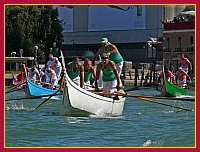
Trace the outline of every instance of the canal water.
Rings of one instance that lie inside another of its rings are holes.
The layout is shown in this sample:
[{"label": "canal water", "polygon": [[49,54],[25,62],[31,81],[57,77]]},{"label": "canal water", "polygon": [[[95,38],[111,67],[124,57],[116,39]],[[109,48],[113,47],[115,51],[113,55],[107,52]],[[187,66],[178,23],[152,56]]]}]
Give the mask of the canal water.
[{"label": "canal water", "polygon": [[[141,100],[131,97],[127,97],[125,103],[124,111],[122,116],[114,117],[106,117],[91,115],[87,117],[73,117],[65,116],[60,113],[61,107],[61,101],[57,98],[50,100],[43,105],[37,110],[33,112],[32,110],[40,104],[40,103],[46,99],[37,99],[5,101],[5,146],[8,147],[54,147],[128,147],[195,147],[195,113],[174,108]],[[164,100],[154,99],[157,101],[176,106],[194,110],[195,108],[195,103],[193,102],[174,100]],[[156,95],[160,94],[153,88],[144,88],[140,90],[129,92],[127,93],[131,94]],[[23,92],[19,91],[6,94],[6,99],[21,98],[25,96]],[[190,91],[190,95],[193,96],[194,92]]]}]

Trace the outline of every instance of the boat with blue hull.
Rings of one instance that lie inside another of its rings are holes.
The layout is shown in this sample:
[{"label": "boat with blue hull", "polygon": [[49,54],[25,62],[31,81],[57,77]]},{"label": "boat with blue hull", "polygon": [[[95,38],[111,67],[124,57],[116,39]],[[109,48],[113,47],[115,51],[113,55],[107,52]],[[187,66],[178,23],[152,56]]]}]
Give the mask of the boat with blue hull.
[{"label": "boat with blue hull", "polygon": [[[38,85],[32,82],[31,81],[28,77],[27,79],[27,83],[25,91],[25,94],[28,96],[38,96],[47,95],[51,95],[55,93],[58,89],[55,89],[55,90],[44,87],[42,85]],[[59,95],[59,92],[58,93]]]}]

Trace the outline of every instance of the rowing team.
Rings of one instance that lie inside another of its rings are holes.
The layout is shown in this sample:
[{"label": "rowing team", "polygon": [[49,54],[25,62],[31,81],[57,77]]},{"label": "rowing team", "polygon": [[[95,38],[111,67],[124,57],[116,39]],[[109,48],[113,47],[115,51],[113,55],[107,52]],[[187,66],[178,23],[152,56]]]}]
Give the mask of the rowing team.
[{"label": "rowing team", "polygon": [[[160,79],[161,77],[161,96],[165,96],[166,92],[166,86],[165,88],[164,78],[166,78],[170,83],[174,84],[175,82],[175,77],[173,73],[171,72],[167,66],[164,66],[164,72],[161,73],[159,77]],[[185,88],[187,85],[187,80],[189,80],[189,83],[192,83],[190,77],[187,73],[187,71],[185,71],[181,68],[183,67],[179,67],[177,72],[176,73],[177,83],[180,88]]]},{"label": "rowing team", "polygon": [[[123,66],[123,59],[116,46],[115,45],[110,43],[107,38],[102,38],[101,42],[102,46],[101,47],[95,55],[93,59],[91,65],[91,61],[87,58],[85,59],[84,64],[81,64],[78,57],[75,57],[71,62],[66,65],[66,70],[68,74],[68,75],[72,80],[75,83],[81,87],[86,89],[90,89],[90,87],[96,88],[95,89],[95,91],[100,91],[99,87],[103,85],[103,92],[109,93],[113,93],[114,91],[113,87],[114,88],[119,89],[122,85],[120,78],[120,76]],[[47,83],[51,84],[50,87],[53,88],[57,86],[60,79],[60,91],[64,90],[62,89],[63,84],[63,78],[64,74],[62,74],[62,67],[57,57],[55,57],[51,54],[49,54],[49,60],[46,65],[46,68],[43,72],[41,69],[37,70],[36,65],[31,68],[22,67],[27,70],[28,76],[28,77],[36,83]],[[99,55],[101,58],[101,62],[97,65],[95,67],[95,60],[96,60]],[[93,78],[94,82],[90,83],[92,78]],[[102,83],[104,84],[101,84],[101,78],[102,79]]]},{"label": "rowing team", "polygon": [[[110,94],[114,93],[115,89],[119,89],[118,90],[122,87],[122,83],[120,79],[121,72],[123,67],[123,59],[118,50],[116,46],[110,43],[107,38],[102,38],[102,46],[95,55],[93,59],[91,65],[91,61],[87,58],[85,60],[83,65],[79,62],[79,58],[77,57],[74,58],[73,61],[67,64],[66,69],[67,72],[72,81],[81,87],[87,89],[89,89],[91,77],[93,77],[94,82],[91,83],[91,87],[95,88],[95,91],[100,91],[99,87],[102,86],[103,92],[103,93],[107,93]],[[95,60],[96,60],[98,56],[100,56],[101,62],[95,67]],[[63,74],[61,77],[60,91],[64,90],[63,89],[62,87],[64,81]],[[103,84],[100,83],[102,82]]]}]

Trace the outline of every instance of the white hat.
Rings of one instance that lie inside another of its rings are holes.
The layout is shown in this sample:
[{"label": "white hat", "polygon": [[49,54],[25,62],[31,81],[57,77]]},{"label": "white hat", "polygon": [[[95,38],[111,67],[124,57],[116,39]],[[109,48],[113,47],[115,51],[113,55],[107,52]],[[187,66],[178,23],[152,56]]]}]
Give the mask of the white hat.
[{"label": "white hat", "polygon": [[108,42],[108,38],[102,38],[101,43],[105,43]]},{"label": "white hat", "polygon": [[49,70],[52,70],[48,67],[48,68],[45,69],[51,71]]},{"label": "white hat", "polygon": [[182,70],[182,67],[177,68],[180,70]]}]

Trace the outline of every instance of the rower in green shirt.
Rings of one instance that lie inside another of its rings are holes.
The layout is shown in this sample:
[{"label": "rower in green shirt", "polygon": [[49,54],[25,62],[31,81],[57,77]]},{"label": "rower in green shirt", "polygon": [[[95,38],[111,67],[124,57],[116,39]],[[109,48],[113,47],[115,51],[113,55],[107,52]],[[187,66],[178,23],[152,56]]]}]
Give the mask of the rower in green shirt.
[{"label": "rower in green shirt", "polygon": [[103,76],[102,75],[103,83],[103,92],[106,96],[107,93],[109,97],[112,92],[113,94],[115,89],[119,90],[120,88],[120,78],[114,62],[110,60],[109,59],[107,54],[103,53],[101,56],[102,62],[100,62],[97,66],[96,76],[95,83],[95,91],[99,91],[98,85],[98,81],[100,73],[100,70],[102,70]]},{"label": "rower in green shirt", "polygon": [[104,54],[102,53],[106,53],[109,57],[109,60],[114,61],[115,64],[118,71],[119,77],[121,74],[121,73],[123,66],[123,58],[115,45],[110,43],[108,40],[108,38],[102,38],[101,42],[102,46],[95,55],[92,61],[92,65],[94,66],[95,61],[99,55]]},{"label": "rower in green shirt", "polygon": [[[79,62],[79,58],[78,57],[74,57],[72,61],[73,62],[68,63],[66,67],[66,70],[68,75],[73,82],[82,88],[83,88],[84,84],[84,69],[83,65]],[[64,88],[62,88],[64,81],[64,75],[61,76],[60,90],[62,93],[62,89]]]},{"label": "rower in green shirt", "polygon": [[87,57],[84,62],[84,88],[87,89],[88,89],[95,86],[94,85],[93,83],[91,87],[90,83],[91,78],[93,75],[94,80],[96,76],[96,71],[92,65],[90,65],[90,61]]}]

